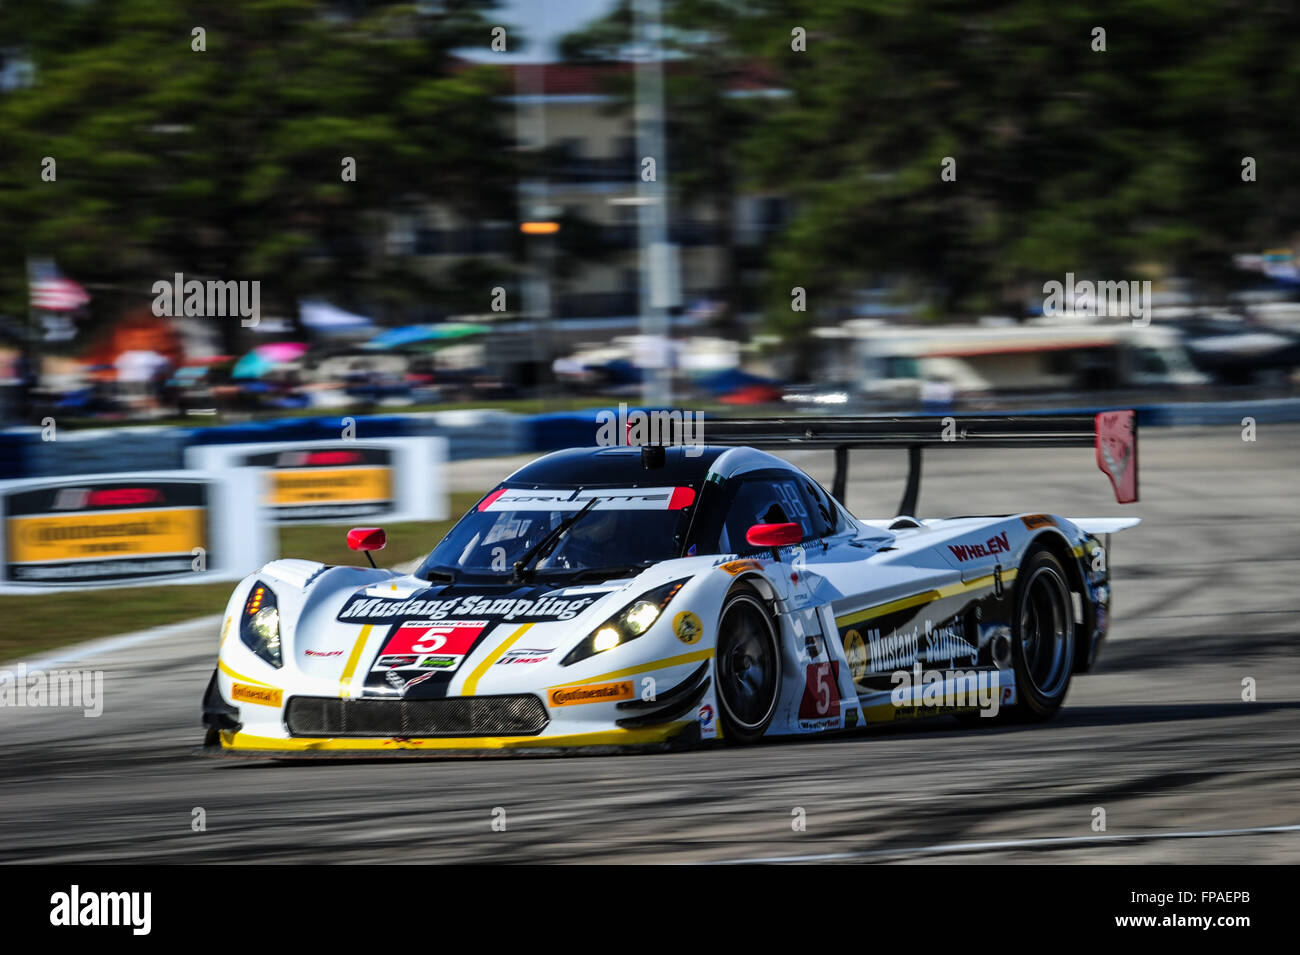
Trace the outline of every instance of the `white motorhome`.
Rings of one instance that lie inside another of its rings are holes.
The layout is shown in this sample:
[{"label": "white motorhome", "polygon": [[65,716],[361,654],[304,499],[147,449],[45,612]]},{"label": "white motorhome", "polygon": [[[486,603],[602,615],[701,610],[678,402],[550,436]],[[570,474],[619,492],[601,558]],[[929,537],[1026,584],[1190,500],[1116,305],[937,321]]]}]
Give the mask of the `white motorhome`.
[{"label": "white motorhome", "polygon": [[837,353],[840,376],[859,382],[859,392],[868,397],[897,400],[916,400],[937,385],[957,396],[975,396],[999,392],[1085,391],[1118,388],[1191,386],[1207,383],[1207,377],[1194,369],[1176,331],[1156,326],[1069,323],[985,324],[959,326],[895,326],[872,320],[856,320],[818,332]]}]

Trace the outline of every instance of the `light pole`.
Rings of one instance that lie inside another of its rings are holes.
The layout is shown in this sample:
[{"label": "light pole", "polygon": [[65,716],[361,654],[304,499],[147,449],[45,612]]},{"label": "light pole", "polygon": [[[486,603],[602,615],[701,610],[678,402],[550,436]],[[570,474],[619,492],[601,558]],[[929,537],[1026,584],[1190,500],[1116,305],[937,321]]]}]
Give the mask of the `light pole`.
[{"label": "light pole", "polygon": [[677,266],[675,252],[668,242],[668,194],[665,185],[668,163],[664,125],[664,104],[661,0],[633,0],[635,18],[636,80],[635,123],[640,164],[637,181],[638,235],[640,267],[640,331],[647,339],[651,367],[643,368],[643,402],[648,406],[667,406],[671,401],[669,338],[669,309],[678,304]]},{"label": "light pole", "polygon": [[[532,354],[537,376],[537,396],[545,400],[550,371],[550,323],[552,308],[550,277],[555,240],[552,228],[555,211],[547,206],[548,191],[543,163],[546,138],[545,105],[545,78],[546,62],[516,65],[516,140],[520,153],[538,164],[531,177],[521,177],[518,188],[518,205],[524,239],[522,252],[524,269],[522,294],[524,310],[532,330]],[[540,242],[544,248],[534,248]]]}]

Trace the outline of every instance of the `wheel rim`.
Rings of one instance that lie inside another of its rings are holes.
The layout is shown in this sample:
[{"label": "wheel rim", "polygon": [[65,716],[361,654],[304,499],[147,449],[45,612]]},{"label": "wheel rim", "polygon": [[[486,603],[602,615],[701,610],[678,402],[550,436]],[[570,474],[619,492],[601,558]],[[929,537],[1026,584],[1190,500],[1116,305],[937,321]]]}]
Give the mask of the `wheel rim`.
[{"label": "wheel rim", "polygon": [[758,729],[764,725],[775,705],[777,676],[774,635],[765,611],[757,601],[744,595],[733,602],[724,615],[720,628],[722,637],[717,664],[719,688],[722,701],[732,719],[745,729]]},{"label": "wheel rim", "polygon": [[1026,673],[1038,694],[1052,699],[1062,691],[1069,673],[1068,657],[1073,634],[1073,615],[1064,582],[1049,567],[1039,567],[1024,586],[1020,617],[1020,639]]}]

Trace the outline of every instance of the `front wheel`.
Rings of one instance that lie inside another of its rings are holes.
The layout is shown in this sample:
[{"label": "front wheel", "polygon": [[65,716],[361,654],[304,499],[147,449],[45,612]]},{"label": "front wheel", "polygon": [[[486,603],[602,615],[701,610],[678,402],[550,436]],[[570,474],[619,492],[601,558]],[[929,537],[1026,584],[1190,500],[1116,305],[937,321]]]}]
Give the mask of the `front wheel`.
[{"label": "front wheel", "polygon": [[1023,719],[1044,720],[1053,716],[1063,703],[1072,675],[1075,650],[1075,625],[1072,599],[1065,571],[1057,558],[1047,551],[1038,551],[1028,558],[1018,574],[1016,590],[1016,609],[1013,624],[1012,657],[1020,706],[1016,708]]},{"label": "front wheel", "polygon": [[766,606],[757,594],[747,588],[732,592],[720,613],[716,657],[717,686],[725,738],[740,743],[754,742],[764,734],[777,709],[781,672],[779,645],[775,626]]}]

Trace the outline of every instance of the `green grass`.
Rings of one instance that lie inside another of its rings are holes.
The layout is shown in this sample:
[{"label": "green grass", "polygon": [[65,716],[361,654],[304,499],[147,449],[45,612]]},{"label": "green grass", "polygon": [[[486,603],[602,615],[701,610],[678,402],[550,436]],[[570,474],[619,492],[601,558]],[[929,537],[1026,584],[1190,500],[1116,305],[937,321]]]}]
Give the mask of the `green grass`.
[{"label": "green grass", "polygon": [[[30,595],[0,595],[0,618],[9,622],[0,632],[0,661],[24,657],[88,640],[221,613],[232,590],[233,583],[216,583],[193,586],[176,585],[91,589]],[[483,495],[479,493],[460,492],[451,494],[449,520],[424,523],[385,524],[389,545],[375,559],[383,568],[424,556],[442,537],[456,520]],[[365,556],[346,548],[347,525],[306,525],[280,527],[278,555],[316,560],[331,564],[366,564]]]}]

